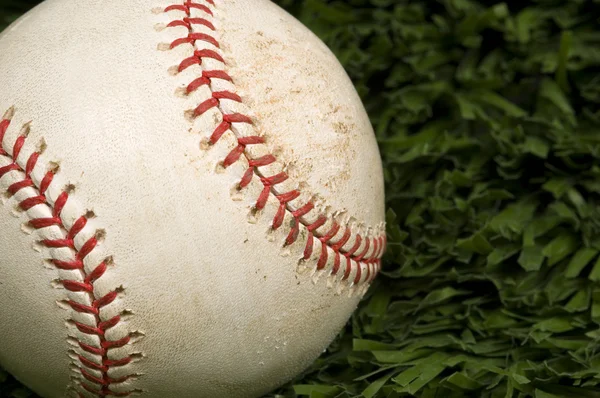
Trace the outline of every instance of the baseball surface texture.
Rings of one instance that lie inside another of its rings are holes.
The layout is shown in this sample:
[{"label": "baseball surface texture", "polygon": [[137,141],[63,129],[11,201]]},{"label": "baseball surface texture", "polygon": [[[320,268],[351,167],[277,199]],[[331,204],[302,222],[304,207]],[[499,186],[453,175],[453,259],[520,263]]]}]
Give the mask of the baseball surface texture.
[{"label": "baseball surface texture", "polygon": [[380,259],[385,248],[383,176],[376,140],[363,106],[344,70],[323,43],[292,17],[267,0],[48,0],[13,24],[0,37],[0,195],[0,365],[43,397],[161,397],[228,398],[261,396],[294,377],[319,356],[344,325],[380,269]]}]

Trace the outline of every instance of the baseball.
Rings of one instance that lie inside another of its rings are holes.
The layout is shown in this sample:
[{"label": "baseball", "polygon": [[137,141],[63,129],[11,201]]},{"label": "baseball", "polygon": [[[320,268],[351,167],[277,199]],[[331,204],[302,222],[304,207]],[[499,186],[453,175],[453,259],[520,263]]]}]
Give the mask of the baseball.
[{"label": "baseball", "polygon": [[42,397],[259,397],[295,377],[319,356],[347,321],[378,272],[385,247],[383,174],[376,140],[366,112],[346,73],[328,48],[304,26],[269,0],[48,0],[15,22],[0,37],[0,194],[0,365]]}]

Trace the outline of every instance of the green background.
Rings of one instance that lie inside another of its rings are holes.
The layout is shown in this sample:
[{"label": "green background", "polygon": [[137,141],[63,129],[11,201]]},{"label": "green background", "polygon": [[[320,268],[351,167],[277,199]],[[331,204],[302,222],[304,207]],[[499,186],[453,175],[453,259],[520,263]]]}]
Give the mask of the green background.
[{"label": "green background", "polygon": [[[372,118],[384,161],[387,193],[389,246],[383,272],[352,319],[333,345],[306,373],[279,392],[282,396],[339,397],[537,397],[600,397],[600,208],[600,1],[582,0],[507,1],[437,0],[410,1],[396,0],[279,0],[281,4],[316,32],[335,52],[351,76]],[[0,1],[0,17],[4,26],[36,2],[32,1]],[[0,397],[30,396],[11,377],[0,371]]]}]

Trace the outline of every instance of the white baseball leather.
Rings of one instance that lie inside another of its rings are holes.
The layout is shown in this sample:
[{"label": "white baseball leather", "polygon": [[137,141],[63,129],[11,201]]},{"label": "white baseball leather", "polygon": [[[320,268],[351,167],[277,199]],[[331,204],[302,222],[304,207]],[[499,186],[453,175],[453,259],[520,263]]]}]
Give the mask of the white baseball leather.
[{"label": "white baseball leather", "polygon": [[[4,112],[0,170],[3,205],[0,209],[0,364],[43,397],[81,396],[92,397],[138,394],[143,397],[257,397],[277,387],[307,367],[324,350],[347,320],[379,268],[384,245],[384,215],[382,170],[374,135],[360,101],[345,72],[324,44],[292,17],[267,0],[48,0],[17,21],[0,36],[0,114]],[[209,139],[225,120],[234,120],[217,140]],[[261,137],[262,142],[245,144],[244,137]],[[310,203],[315,207],[297,217],[299,209]],[[78,291],[74,286],[88,286],[92,291]],[[198,83],[191,92],[185,91],[194,80]],[[283,173],[289,178],[268,179]],[[289,238],[296,225],[298,237]]]}]

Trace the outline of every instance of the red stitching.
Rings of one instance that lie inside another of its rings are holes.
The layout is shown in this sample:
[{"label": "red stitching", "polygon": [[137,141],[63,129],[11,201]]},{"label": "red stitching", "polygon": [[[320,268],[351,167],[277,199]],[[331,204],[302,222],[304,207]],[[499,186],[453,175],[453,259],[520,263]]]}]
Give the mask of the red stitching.
[{"label": "red stitching", "polygon": [[341,257],[339,252],[336,252],[335,254],[334,261],[334,265],[332,271],[332,275],[337,275],[337,273],[339,270],[341,261]]},{"label": "red stitching", "polygon": [[319,259],[317,263],[317,270],[321,270],[324,269],[328,258],[328,247],[326,243],[322,242],[321,247],[321,253]]},{"label": "red stitching", "polygon": [[187,94],[189,94],[195,91],[199,88],[205,85],[209,85],[212,79],[221,79],[225,80],[232,81],[232,78],[223,71],[203,71],[202,76],[196,79],[191,83],[188,86],[186,90]]},{"label": "red stitching", "polygon": [[[183,11],[189,16],[191,12],[191,9],[198,9],[205,12],[211,16],[213,15],[212,11],[206,6],[195,3],[194,4],[191,0],[187,0],[183,5],[173,5],[166,8],[165,12],[176,10]],[[210,4],[215,5],[211,0],[207,0]]]},{"label": "red stitching", "polygon": [[[348,279],[352,270],[352,266],[350,257],[348,255],[346,258],[346,266],[344,275],[342,279],[344,281]],[[360,271],[360,266],[358,268]]]},{"label": "red stitching", "polygon": [[336,236],[341,227],[340,226],[337,222],[334,222],[332,227],[329,232],[328,232],[323,236],[319,238],[324,244],[328,242],[335,236]]},{"label": "red stitching", "polygon": [[198,41],[205,41],[213,45],[219,49],[219,44],[215,38],[207,34],[201,33],[190,33],[187,37],[178,39],[171,43],[171,49],[172,49],[184,44],[194,44]]},{"label": "red stitching", "polygon": [[191,25],[203,25],[214,31],[215,30],[216,30],[213,24],[207,20],[203,18],[190,18],[186,17],[182,19],[184,20],[176,20],[171,23],[167,26],[170,27],[182,26],[190,29]]},{"label": "red stitching", "polygon": [[[380,268],[380,260],[385,248],[385,237],[364,238],[358,233],[353,245],[349,250],[343,250],[353,235],[351,229],[346,226],[340,240],[333,241],[342,227],[335,221],[326,233],[317,231],[328,222],[328,217],[321,214],[311,224],[304,217],[316,207],[312,200],[297,209],[291,208],[291,202],[300,197],[301,193],[297,190],[281,193],[273,188],[288,179],[288,175],[284,172],[271,176],[264,176],[258,168],[274,164],[277,160],[272,153],[255,159],[251,158],[247,150],[248,145],[265,144],[264,138],[257,136],[237,137],[238,145],[229,152],[222,162],[222,166],[226,168],[236,163],[244,156],[249,165],[238,184],[238,188],[242,189],[249,185],[255,175],[262,182],[263,188],[254,206],[257,211],[264,208],[272,194],[280,203],[271,225],[274,230],[281,228],[285,220],[286,210],[292,217],[289,231],[284,245],[292,245],[298,238],[301,224],[305,226],[309,233],[303,256],[306,260],[312,255],[315,237],[321,245],[321,253],[317,262],[317,269],[324,269],[329,257],[328,250],[331,249],[334,254],[332,274],[337,274],[342,267],[341,262],[342,255],[347,259],[343,279],[347,280],[355,267],[354,283],[360,283],[363,275],[362,265],[366,267],[365,283],[371,281]],[[198,9],[212,16],[212,10],[207,6],[191,0],[186,0],[181,4],[177,4],[166,7],[165,12],[176,10],[182,11],[186,14],[182,19],[171,22],[167,27],[184,27],[188,29],[187,36],[175,40],[170,44],[171,49],[186,44],[194,46],[199,40],[220,49],[220,44],[214,36],[204,33],[195,32],[193,25],[202,25],[214,31],[214,24],[204,19],[192,22],[191,9]],[[244,102],[237,93],[228,91],[214,91],[211,86],[212,94],[211,98],[199,104],[191,113],[194,118],[200,117],[214,108],[223,115],[223,120],[212,133],[209,139],[210,144],[215,145],[226,132],[232,129],[236,123],[253,124],[252,119],[247,115],[236,113],[230,114],[223,110],[221,101]],[[190,94],[203,86],[210,86],[215,79],[222,79],[233,83],[231,76],[224,70],[203,70],[201,75],[188,85],[186,92]],[[182,61],[178,68],[179,73],[194,65],[203,65],[204,58],[211,58],[226,64],[225,60],[217,51],[209,49],[194,50],[194,55]],[[207,4],[215,5],[213,0],[204,0]]]},{"label": "red stitching", "polygon": [[[27,136],[26,130],[17,137],[11,153],[4,150],[2,143],[11,121],[14,110],[10,110],[0,122],[0,155],[10,158],[11,164],[0,168],[0,178],[11,172],[21,172],[25,178],[11,185],[7,191],[13,195],[25,188],[36,189],[36,195],[21,201],[18,206],[25,212],[43,204],[52,210],[53,217],[31,219],[28,223],[31,227],[37,230],[54,226],[62,229],[66,235],[66,239],[42,240],[40,244],[48,248],[70,248],[74,253],[74,261],[52,259],[48,260],[58,269],[67,270],[79,270],[84,277],[84,282],[72,280],[61,280],[60,282],[67,291],[88,293],[92,301],[91,307],[68,299],[65,303],[74,311],[93,315],[95,325],[91,326],[72,320],[75,326],[81,333],[99,336],[100,347],[93,347],[78,341],[79,346],[85,351],[99,356],[103,359],[100,365],[82,356],[78,356],[81,373],[84,379],[100,386],[100,391],[80,381],[82,387],[100,397],[110,396],[129,396],[130,392],[116,393],[110,390],[110,384],[121,383],[133,376],[127,376],[117,379],[109,377],[108,372],[113,367],[122,366],[131,362],[132,357],[126,357],[120,360],[110,360],[108,354],[110,349],[121,347],[130,343],[130,336],[116,341],[107,340],[105,336],[107,330],[117,325],[121,320],[118,315],[104,322],[100,317],[100,310],[114,301],[118,294],[115,290],[102,297],[97,297],[94,291],[94,282],[104,275],[108,266],[104,261],[88,274],[84,267],[84,260],[99,244],[97,237],[92,237],[77,250],[73,240],[87,225],[88,219],[84,216],[75,221],[70,230],[65,226],[61,218],[61,214],[69,199],[69,192],[63,191],[52,205],[45,195],[55,176],[55,170],[47,171],[38,187],[31,178],[31,174],[37,165],[41,152],[36,150],[27,160],[25,168],[21,167],[17,160],[24,146]],[[86,371],[86,368],[99,371],[101,376],[97,377]]]},{"label": "red stitching", "polygon": [[[96,390],[93,388],[83,383],[81,383],[82,387],[89,392],[98,396],[104,397],[108,396],[121,397],[126,397],[131,395],[131,392],[118,393],[116,392],[111,391],[108,387],[103,386],[101,390]],[[79,394],[81,398],[83,395]]]}]

